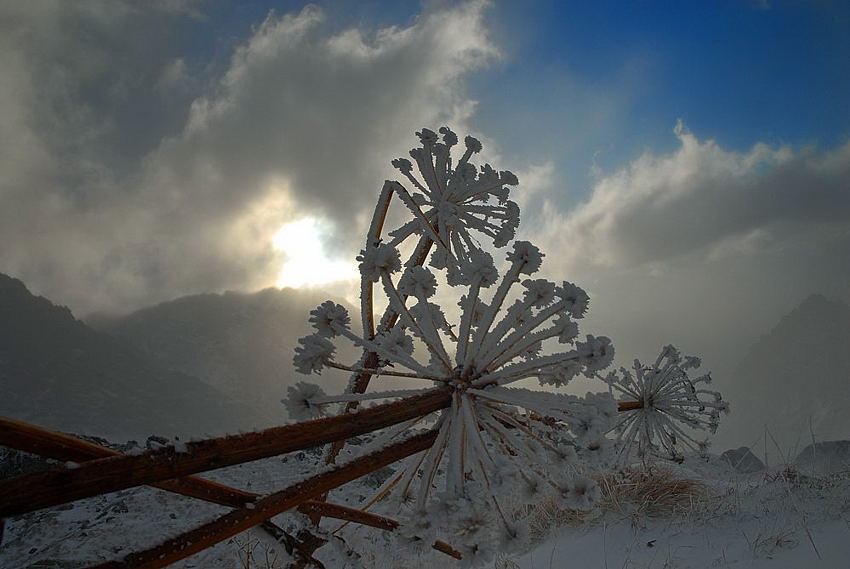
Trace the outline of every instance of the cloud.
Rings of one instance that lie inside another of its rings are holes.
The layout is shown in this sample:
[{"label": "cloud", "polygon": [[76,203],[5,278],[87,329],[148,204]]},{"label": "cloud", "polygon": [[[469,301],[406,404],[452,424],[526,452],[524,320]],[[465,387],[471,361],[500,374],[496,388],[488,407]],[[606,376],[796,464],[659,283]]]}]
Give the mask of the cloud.
[{"label": "cloud", "polygon": [[663,345],[671,343],[692,354],[703,356],[706,368],[714,371],[718,387],[734,404],[743,378],[734,377],[735,364],[754,342],[813,292],[847,300],[850,280],[850,164],[850,143],[831,149],[775,147],[760,143],[743,152],[730,151],[714,141],[703,141],[680,126],[675,130],[680,146],[669,154],[648,152],[613,172],[598,173],[587,201],[566,212],[557,205],[556,180],[535,179],[535,184],[543,188],[544,204],[538,211],[527,211],[519,232],[536,242],[546,254],[544,269],[550,278],[571,280],[588,289],[592,304],[581,331],[612,337],[619,363],[628,365],[633,358],[652,359]]},{"label": "cloud", "polygon": [[590,199],[566,215],[550,209],[550,225],[557,225],[562,242],[570,244],[570,263],[620,268],[667,261],[689,255],[716,257],[752,253],[754,249],[775,245],[814,228],[825,229],[850,223],[850,191],[846,181],[850,175],[850,143],[828,152],[805,149],[796,152],[786,147],[773,148],[759,143],[747,152],[727,151],[712,141],[701,141],[679,124],[675,130],[680,146],[675,152],[663,155],[647,153],[619,170],[602,176],[595,182]]},{"label": "cloud", "polygon": [[321,219],[336,230],[330,244],[342,258],[353,258],[383,179],[392,175],[388,162],[414,145],[412,132],[423,125],[451,124],[462,133],[475,105],[464,93],[465,76],[499,57],[484,25],[485,2],[471,2],[422,12],[408,27],[330,29],[322,10],[311,5],[294,14],[269,15],[226,61],[211,61],[185,51],[184,33],[209,34],[197,5],[165,3],[145,10],[130,2],[56,3],[5,7],[0,96],[0,144],[4,148],[0,186],[0,240],[15,245],[0,249],[1,269],[23,279],[37,291],[85,312],[94,309],[130,308],[192,292],[258,288],[273,284],[284,260],[271,241],[281,225],[308,215]]}]

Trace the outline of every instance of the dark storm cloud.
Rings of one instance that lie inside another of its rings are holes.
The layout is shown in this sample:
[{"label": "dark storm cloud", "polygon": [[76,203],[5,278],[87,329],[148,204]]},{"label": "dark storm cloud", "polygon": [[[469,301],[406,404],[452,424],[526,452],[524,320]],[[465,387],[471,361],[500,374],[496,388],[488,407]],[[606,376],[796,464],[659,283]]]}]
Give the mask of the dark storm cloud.
[{"label": "dark storm cloud", "polygon": [[383,181],[389,174],[388,161],[413,146],[412,132],[422,126],[449,122],[461,129],[475,104],[463,96],[463,76],[497,56],[482,24],[483,3],[475,2],[424,13],[406,28],[328,30],[321,9],[309,6],[297,14],[271,15],[240,44],[227,62],[188,65],[179,36],[194,21],[194,30],[203,29],[203,16],[193,4],[162,3],[143,7],[131,2],[77,2],[73,3],[28,3],[4,7],[0,56],[0,142],[3,146],[0,219],[1,269],[25,280],[36,290],[80,310],[125,308],[200,290],[250,289],[273,284],[283,258],[271,247],[271,237],[281,224],[309,214],[327,218],[336,229],[336,241],[345,257],[357,254],[350,237],[359,235]]}]

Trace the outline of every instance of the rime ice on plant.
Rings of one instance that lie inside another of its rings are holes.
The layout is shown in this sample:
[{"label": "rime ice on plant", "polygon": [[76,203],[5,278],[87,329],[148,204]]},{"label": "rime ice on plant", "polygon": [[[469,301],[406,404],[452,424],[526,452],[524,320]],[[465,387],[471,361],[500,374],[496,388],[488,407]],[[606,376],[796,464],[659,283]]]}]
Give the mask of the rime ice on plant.
[{"label": "rime ice on plant", "polygon": [[[565,508],[588,508],[599,491],[586,472],[610,446],[606,437],[618,407],[610,393],[577,396],[518,388],[511,384],[533,377],[546,387],[562,387],[579,374],[604,379],[619,393],[641,407],[620,424],[622,442],[637,442],[645,450],[661,447],[672,454],[677,443],[701,445],[681,430],[676,421],[695,428],[715,426],[723,401],[705,402],[695,385],[707,381],[708,375],[690,381],[685,371],[699,364],[694,358],[682,360],[675,350],[666,349],[651,369],[642,366],[603,378],[598,373],[612,362],[613,349],[608,338],[589,336],[579,340],[577,320],[583,317],[589,302],[587,294],[575,284],[531,278],[539,269],[544,255],[530,243],[516,240],[506,256],[506,269],[501,278],[490,255],[480,247],[479,238],[499,248],[512,241],[519,219],[519,208],[508,199],[508,187],[518,183],[513,174],[471,164],[469,159],[482,148],[471,136],[465,139],[466,150],[455,164],[451,153],[459,138],[445,127],[436,132],[423,128],[418,134],[422,145],[410,152],[415,164],[404,158],[392,161],[407,182],[385,182],[359,261],[361,276],[361,335],[352,331],[346,309],[328,300],[310,314],[316,333],[300,340],[293,363],[300,372],[312,375],[330,367],[353,372],[347,394],[329,395],[302,382],[290,390],[289,408],[295,419],[337,411],[343,402],[350,412],[361,402],[413,396],[436,384],[451,393],[450,407],[385,429],[369,444],[377,449],[424,425],[437,430],[432,447],[408,458],[377,495],[392,495],[375,506],[406,514],[395,536],[410,551],[421,551],[437,538],[445,538],[460,548],[465,566],[483,564],[498,550],[521,550],[527,546],[527,527],[504,502],[508,496],[527,505],[552,494]],[[433,302],[438,286],[434,273],[423,265],[435,244],[429,267],[443,271],[449,286],[462,286],[459,321],[450,324],[442,307]],[[370,378],[398,377],[422,380],[424,388],[364,393]],[[400,199],[413,217],[383,239],[381,233],[393,195]],[[336,362],[336,342],[344,339],[363,349],[363,356],[354,365]],[[373,317],[374,286],[382,287],[389,306],[378,324]],[[398,248],[409,238],[417,243],[403,264]]]},{"label": "rime ice on plant", "polygon": [[[613,349],[608,338],[590,336],[579,340],[577,321],[587,310],[588,297],[577,285],[528,278],[540,269],[543,254],[529,242],[516,241],[506,257],[507,268],[501,279],[489,254],[478,250],[470,251],[458,279],[464,283],[460,322],[450,327],[440,306],[431,302],[438,284],[430,270],[416,265],[402,271],[395,248],[382,244],[360,257],[363,278],[382,284],[391,310],[399,316],[398,324],[371,339],[352,333],[345,308],[328,301],[310,313],[316,333],[300,340],[294,362],[302,373],[319,373],[325,367],[389,377],[419,378],[429,387],[435,382],[452,390],[452,406],[427,417],[389,428],[380,440],[387,441],[423,422],[434,421],[438,432],[434,446],[408,460],[394,487],[397,504],[414,514],[399,535],[427,541],[441,532],[466,536],[464,559],[477,560],[495,553],[494,529],[521,540],[525,530],[500,503],[505,495],[554,492],[569,507],[587,507],[593,495],[592,484],[581,472],[582,455],[591,455],[605,447],[603,440],[617,409],[609,394],[580,397],[509,387],[520,380],[537,377],[541,384],[561,386],[580,373],[592,377],[612,361]],[[315,412],[337,403],[418,395],[420,389],[331,396],[298,384],[290,407],[302,412]],[[343,337],[378,357],[378,365],[372,369],[338,363],[327,343]],[[544,345],[561,348],[544,354]],[[486,289],[494,289],[485,301],[482,296]],[[513,294],[521,282],[521,294]]]},{"label": "rime ice on plant", "polygon": [[705,430],[714,435],[718,427],[720,411],[728,412],[728,404],[723,400],[721,393],[698,387],[711,382],[711,374],[705,374],[692,379],[688,372],[698,368],[701,363],[699,358],[691,356],[683,357],[677,349],[669,345],[664,347],[653,365],[648,366],[635,359],[632,370],[621,368],[601,378],[624,399],[636,402],[635,407],[623,412],[615,429],[624,450],[636,445],[639,454],[662,454],[677,460],[681,459],[680,445],[703,454],[707,451],[708,441],[697,441],[687,430]]},{"label": "rime ice on plant", "polygon": [[512,240],[519,222],[519,206],[508,199],[509,191],[508,186],[518,185],[517,177],[509,171],[496,171],[488,164],[479,167],[470,162],[471,157],[480,151],[483,145],[476,139],[468,135],[464,140],[465,150],[455,164],[451,151],[458,143],[458,136],[446,127],[441,127],[438,134],[424,127],[418,134],[422,145],[409,151],[416,165],[404,157],[391,161],[410,184],[411,190],[399,182],[392,182],[390,187],[399,195],[415,218],[390,233],[392,245],[397,245],[412,235],[418,234],[422,239],[430,239],[438,245],[431,258],[431,266],[438,269],[446,269],[450,283],[456,282],[463,267],[480,248],[477,238],[484,237],[498,247],[503,247]]}]

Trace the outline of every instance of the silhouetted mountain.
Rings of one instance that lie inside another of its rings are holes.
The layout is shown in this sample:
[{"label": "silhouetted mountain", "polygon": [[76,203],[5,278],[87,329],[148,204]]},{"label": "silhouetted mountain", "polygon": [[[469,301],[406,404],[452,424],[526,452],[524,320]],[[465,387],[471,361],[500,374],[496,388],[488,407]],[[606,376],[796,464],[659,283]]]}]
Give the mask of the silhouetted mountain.
[{"label": "silhouetted mountain", "polygon": [[[299,337],[312,333],[308,321],[309,311],[328,298],[324,292],[287,289],[268,289],[252,294],[228,292],[221,294],[205,294],[183,297],[116,318],[97,317],[89,320],[97,328],[125,340],[162,366],[198,377],[233,398],[261,411],[278,423],[287,417],[279,399],[286,396],[287,386],[307,378],[296,373],[292,365],[293,351]],[[341,390],[347,380],[346,374],[331,372],[317,379],[329,393]]]},{"label": "silhouetted mountain", "polygon": [[33,296],[19,280],[0,274],[0,414],[50,428],[82,434],[107,436],[113,439],[142,438],[155,433],[168,436],[199,436],[251,428],[260,421],[252,411],[203,382],[184,373],[168,370],[148,359],[125,342],[94,330],[75,318],[68,308],[53,305],[48,299]]},{"label": "silhouetted mountain", "polygon": [[733,434],[739,443],[751,446],[768,432],[766,441],[769,450],[776,446],[770,437],[774,438],[783,452],[793,453],[815,440],[850,438],[850,306],[840,301],[827,299],[820,295],[811,295],[790,313],[783,317],[776,327],[753,346],[739,364],[734,375],[735,387],[729,395],[733,413],[728,418],[721,434],[728,436]]}]

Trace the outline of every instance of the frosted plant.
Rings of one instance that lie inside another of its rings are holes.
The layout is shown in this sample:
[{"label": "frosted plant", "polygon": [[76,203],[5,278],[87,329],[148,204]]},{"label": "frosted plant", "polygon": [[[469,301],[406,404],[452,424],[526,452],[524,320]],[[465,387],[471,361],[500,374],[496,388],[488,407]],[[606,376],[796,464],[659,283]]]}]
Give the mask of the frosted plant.
[{"label": "frosted plant", "polygon": [[[323,527],[300,531],[323,515],[391,531],[406,553],[431,548],[461,560],[461,566],[482,566],[498,551],[522,551],[529,544],[522,506],[552,495],[565,508],[589,508],[600,493],[592,472],[609,447],[606,437],[618,409],[627,413],[618,426],[621,443],[637,443],[639,450],[678,455],[677,444],[705,449],[682,428],[716,430],[719,411],[727,409],[719,394],[695,387],[710,380],[708,375],[690,380],[687,371],[700,365],[696,358],[683,358],[672,346],[664,349],[655,364],[599,376],[614,357],[609,339],[589,335],[579,341],[577,322],[587,309],[588,296],[576,285],[528,278],[539,270],[543,255],[530,242],[514,241],[501,279],[490,255],[478,246],[476,234],[500,248],[512,240],[519,213],[505,186],[517,184],[515,175],[469,164],[481,143],[467,136],[465,153],[454,167],[450,153],[458,137],[442,127],[442,143],[432,130],[418,132],[423,147],[412,151],[423,183],[413,175],[413,165],[404,159],[394,162],[416,189],[412,195],[400,182],[385,183],[360,257],[362,334],[353,333],[347,309],[329,300],[312,311],[310,321],[316,332],[299,340],[293,363],[301,374],[319,374],[328,367],[353,373],[347,394],[331,395],[304,381],[290,388],[287,403],[290,418],[299,421],[344,409],[340,416],[247,434],[192,442],[173,452],[158,448],[142,456],[112,457],[109,477],[91,457],[105,455],[29,425],[4,425],[13,443],[25,451],[37,446],[55,458],[83,456],[73,478],[61,469],[6,481],[6,513],[16,514],[128,487],[154,483],[175,492],[235,507],[232,511],[124,560],[156,569],[217,543],[258,522],[276,539],[282,536],[303,563],[322,564],[311,554],[325,542],[333,566],[362,566],[359,555]],[[323,463],[284,489],[259,497],[194,477],[175,479],[212,466],[231,465],[331,442]],[[401,465],[370,500],[353,509],[327,502],[319,490],[337,488],[393,463]],[[580,374],[602,379],[627,400],[616,403],[610,392],[579,397],[516,387],[516,382],[536,378],[543,386],[559,388]],[[430,267],[445,271],[449,286],[464,285],[459,322],[450,325],[442,308],[433,302],[438,280],[423,264],[436,243]],[[415,215],[384,243],[381,235],[393,194]],[[397,377],[437,388],[390,390],[365,393],[371,378]],[[349,365],[335,361],[339,340],[348,340],[364,350],[359,362]],[[363,435],[370,441],[348,453],[362,455],[330,466],[348,436]],[[377,327],[373,314],[374,285],[382,286],[389,306]],[[269,519],[298,505],[309,518],[295,514],[288,532]],[[402,264],[398,248],[410,236],[417,242],[407,262]],[[357,414],[361,402],[401,399]],[[402,515],[397,520],[365,510],[375,505]]]},{"label": "frosted plant", "polygon": [[[470,162],[471,157],[482,150],[481,142],[468,135],[464,141],[466,150],[455,164],[451,151],[458,143],[458,136],[446,127],[441,127],[438,134],[426,127],[417,133],[422,145],[410,151],[421,181],[414,172],[414,164],[402,157],[391,162],[412,186],[410,190],[398,181],[387,181],[381,191],[367,235],[365,247],[358,258],[369,270],[361,271],[361,316],[363,335],[369,337],[390,330],[399,317],[390,304],[376,329],[373,298],[373,284],[381,280],[376,268],[386,261],[397,265],[402,261],[396,250],[409,239],[416,242],[404,266],[411,267],[423,265],[434,248],[430,266],[446,270],[447,281],[454,286],[463,280],[463,266],[475,261],[481,251],[476,236],[485,237],[497,247],[505,246],[512,238],[519,221],[519,207],[508,199],[508,186],[519,184],[516,176],[509,171],[497,172],[487,164],[479,168]],[[382,233],[393,195],[402,201],[413,218],[389,233],[389,241],[385,243]],[[362,372],[351,375],[348,392],[361,393],[368,388],[370,373]],[[374,352],[364,351],[361,367],[369,368],[377,366]],[[331,462],[340,449],[338,445],[330,449],[326,459]],[[399,292],[408,297],[408,287],[399,282]],[[348,408],[353,409],[357,403],[350,402]]]},{"label": "frosted plant", "polygon": [[464,139],[465,151],[454,164],[451,150],[458,144],[458,136],[445,126],[438,133],[424,128],[417,133],[422,145],[409,151],[418,172],[418,177],[410,160],[402,157],[391,162],[412,186],[410,190],[399,182],[391,182],[388,188],[396,192],[413,215],[413,219],[390,233],[390,245],[396,246],[412,235],[420,235],[420,244],[431,240],[439,246],[431,258],[431,266],[438,269],[446,269],[449,282],[453,285],[461,276],[461,269],[480,248],[476,236],[484,237],[496,247],[503,247],[512,240],[519,222],[519,206],[508,199],[509,187],[519,184],[517,177],[509,171],[496,172],[488,163],[478,168],[469,159],[483,148],[481,143],[470,135]]},{"label": "frosted plant", "polygon": [[[418,425],[433,422],[439,433],[431,448],[409,459],[400,474],[391,481],[397,506],[412,515],[399,534],[402,540],[429,543],[442,533],[462,543],[464,559],[471,562],[496,553],[493,537],[501,532],[520,541],[526,530],[501,504],[504,496],[520,494],[534,500],[552,491],[569,507],[589,507],[593,483],[582,474],[582,463],[606,447],[604,438],[618,409],[610,394],[580,397],[508,386],[526,378],[537,378],[541,384],[562,386],[581,373],[591,377],[611,363],[614,351],[608,338],[589,336],[580,341],[575,320],[583,317],[589,303],[586,293],[574,284],[527,278],[521,282],[521,294],[510,295],[514,286],[539,270],[543,254],[529,242],[516,241],[506,257],[507,267],[501,279],[489,253],[471,250],[460,278],[466,283],[459,324],[450,327],[440,306],[430,302],[438,287],[431,270],[416,265],[401,271],[397,250],[385,243],[360,256],[361,275],[382,285],[392,311],[399,316],[398,324],[370,339],[353,333],[345,307],[327,301],[312,311],[310,320],[317,332],[300,340],[293,363],[301,373],[320,373],[325,367],[382,377],[416,378],[429,387],[435,383],[452,389],[451,407],[387,429],[374,444],[380,446]],[[425,389],[393,390],[332,396],[302,383],[290,389],[289,407],[301,418],[337,408],[335,404],[416,395]],[[344,338],[378,357],[375,369],[335,362],[332,341]],[[563,346],[552,353],[542,355],[544,345]],[[490,287],[495,289],[485,303],[481,293]]]},{"label": "frosted plant", "polygon": [[728,412],[728,406],[719,392],[697,387],[701,384],[709,384],[711,380],[710,372],[692,379],[687,372],[697,369],[701,364],[700,358],[690,356],[683,357],[677,349],[669,345],[664,347],[653,365],[648,366],[635,359],[632,370],[621,368],[601,378],[621,397],[630,401],[623,410],[615,430],[625,451],[635,445],[640,455],[648,453],[662,454],[677,460],[681,459],[680,445],[704,454],[709,446],[707,440],[697,440],[687,431],[706,430],[714,434],[718,428],[720,411]]},{"label": "frosted plant", "polygon": [[[392,161],[412,188],[397,181],[385,182],[360,256],[362,333],[353,332],[347,309],[329,300],[310,312],[315,333],[299,340],[294,360],[295,368],[303,374],[321,374],[327,367],[352,373],[346,393],[333,396],[306,382],[291,387],[287,404],[291,418],[299,420],[342,412],[355,413],[362,403],[414,397],[436,386],[449,391],[450,406],[383,428],[370,443],[352,452],[370,454],[424,426],[434,430],[431,448],[409,456],[363,508],[375,507],[402,523],[394,535],[410,551],[422,551],[443,537],[459,549],[465,566],[484,564],[498,550],[521,550],[527,546],[528,529],[508,502],[535,503],[552,494],[566,508],[590,508],[598,493],[592,472],[608,456],[609,438],[618,410],[613,391],[625,398],[618,407],[626,412],[617,429],[623,448],[635,443],[641,452],[662,450],[677,457],[676,444],[704,448],[679,426],[715,429],[722,400],[704,402],[702,395],[714,393],[694,387],[710,378],[689,379],[686,371],[699,365],[695,358],[681,358],[673,348],[665,349],[654,366],[599,375],[614,359],[609,338],[589,335],[580,340],[577,322],[588,309],[588,295],[576,285],[532,278],[540,268],[544,254],[527,241],[513,241],[502,276],[477,239],[500,248],[512,241],[519,221],[519,208],[508,199],[508,187],[517,184],[516,175],[469,163],[482,144],[470,136],[465,139],[466,150],[455,164],[451,154],[459,138],[445,126],[436,133],[426,128],[417,133],[422,145],[410,152],[415,164],[405,158]],[[458,322],[449,323],[443,308],[434,302],[439,282],[432,269],[444,271],[445,283],[461,289]],[[611,392],[580,397],[551,392],[581,374],[608,382]],[[393,195],[400,199],[413,218],[381,237]],[[384,382],[392,378],[421,382],[422,388],[367,391],[371,377]],[[336,361],[338,341],[349,341],[364,351],[353,365]],[[377,323],[373,312],[375,288],[380,286],[387,300],[387,309]],[[535,377],[548,391],[530,390],[513,384]],[[409,239],[415,243],[405,263],[398,249]],[[332,444],[325,459],[331,462],[343,446]],[[435,245],[428,269],[423,266]]]}]

